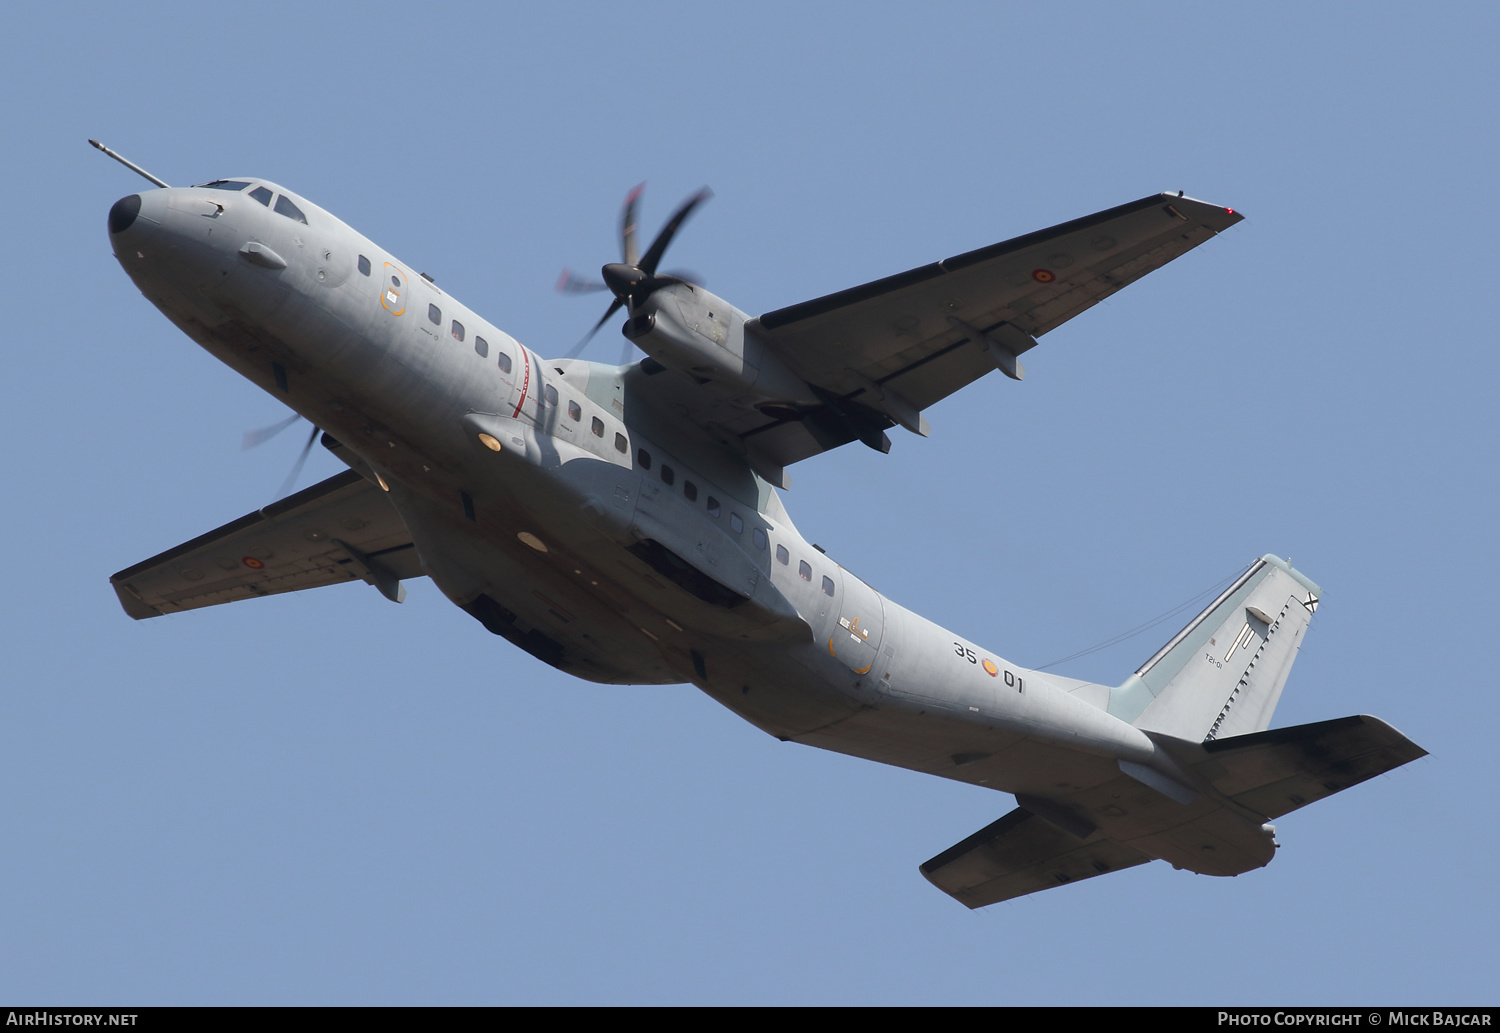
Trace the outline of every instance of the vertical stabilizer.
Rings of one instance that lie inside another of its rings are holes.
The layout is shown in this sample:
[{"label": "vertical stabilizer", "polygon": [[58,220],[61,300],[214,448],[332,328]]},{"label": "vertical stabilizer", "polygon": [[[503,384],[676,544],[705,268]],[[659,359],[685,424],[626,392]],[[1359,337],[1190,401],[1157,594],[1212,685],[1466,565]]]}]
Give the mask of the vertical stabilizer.
[{"label": "vertical stabilizer", "polygon": [[1284,560],[1268,555],[1252,564],[1225,592],[1158,651],[1128,681],[1111,691],[1109,712],[1138,726],[1194,742],[1246,734],[1267,728],[1322,590]]}]

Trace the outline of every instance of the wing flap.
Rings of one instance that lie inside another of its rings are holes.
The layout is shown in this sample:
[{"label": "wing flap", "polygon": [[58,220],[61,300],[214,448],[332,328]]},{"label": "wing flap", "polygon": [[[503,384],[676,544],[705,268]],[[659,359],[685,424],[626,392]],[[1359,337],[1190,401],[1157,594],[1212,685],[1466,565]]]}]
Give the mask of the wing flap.
[{"label": "wing flap", "polygon": [[383,492],[351,469],[115,574],[110,580],[127,614],[136,619],[361,579],[375,585],[394,599],[398,581],[423,574],[409,532]]},{"label": "wing flap", "polygon": [[931,883],[971,909],[1145,863],[1152,858],[1128,846],[1096,834],[1083,840],[1021,807],[919,866],[921,872]]}]

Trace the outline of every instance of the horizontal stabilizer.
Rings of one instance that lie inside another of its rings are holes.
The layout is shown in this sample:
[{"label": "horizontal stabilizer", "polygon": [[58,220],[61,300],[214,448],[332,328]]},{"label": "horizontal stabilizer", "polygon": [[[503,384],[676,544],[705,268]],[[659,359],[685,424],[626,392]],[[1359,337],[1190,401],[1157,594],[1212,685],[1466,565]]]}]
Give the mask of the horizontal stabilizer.
[{"label": "horizontal stabilizer", "polygon": [[1202,791],[1187,799],[1160,789],[1129,769],[1115,780],[1054,800],[1026,797],[1025,804],[920,866],[929,881],[971,909],[1162,858],[1179,868],[1216,876],[1232,876],[1264,866],[1274,857],[1273,827],[1265,823],[1427,754],[1384,721],[1368,716],[1355,716],[1197,743],[1149,732],[1151,739]]},{"label": "horizontal stabilizer", "polygon": [[423,575],[410,534],[384,492],[351,469],[111,576],[110,580],[128,616],[138,619],[244,599],[363,579],[397,602],[404,596],[399,581]]},{"label": "horizontal stabilizer", "polygon": [[1370,716],[1360,715],[1214,740],[1194,747],[1206,756],[1192,765],[1194,772],[1236,803],[1271,820],[1426,755],[1425,751],[1384,721]]},{"label": "horizontal stabilizer", "polygon": [[1145,863],[1153,858],[1109,838],[1080,839],[1023,807],[1016,809],[920,866],[921,873],[934,885],[971,909]]}]

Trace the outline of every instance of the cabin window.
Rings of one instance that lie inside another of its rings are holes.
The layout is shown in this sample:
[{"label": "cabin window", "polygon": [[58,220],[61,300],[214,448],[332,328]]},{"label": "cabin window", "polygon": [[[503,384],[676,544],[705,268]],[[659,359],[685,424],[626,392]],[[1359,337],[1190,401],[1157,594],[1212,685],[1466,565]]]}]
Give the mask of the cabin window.
[{"label": "cabin window", "polygon": [[737,513],[731,512],[729,519],[731,529],[734,533],[739,534],[743,532],[744,523],[742,519]]},{"label": "cabin window", "polygon": [[599,438],[603,438],[605,431],[605,426],[603,420],[597,417],[593,417],[591,421],[591,429],[594,436]]},{"label": "cabin window", "polygon": [[720,518],[721,512],[721,504],[716,498],[709,496],[706,501],[707,510],[710,517],[716,519]]},{"label": "cabin window", "polygon": [[487,357],[488,351],[488,343],[482,336],[476,336],[474,344],[474,349],[477,355],[482,358]]},{"label": "cabin window", "polygon": [[548,407],[555,407],[558,403],[558,392],[554,386],[548,384],[544,386],[543,395],[544,403]]},{"label": "cabin window", "polygon": [[675,472],[672,467],[664,464],[660,470],[661,480],[668,485],[672,485],[675,481]]},{"label": "cabin window", "polygon": [[810,564],[804,560],[799,562],[799,575],[804,581],[811,582],[812,578],[812,570]]},{"label": "cabin window", "polygon": [[274,209],[277,213],[301,223],[308,224],[304,214],[284,195],[280,195],[275,204]]},{"label": "cabin window", "polygon": [[465,328],[461,322],[454,320],[450,326],[451,335],[457,340],[461,342],[465,340]]},{"label": "cabin window", "polygon": [[441,310],[434,304],[430,304],[428,311],[428,318],[433,325],[440,326],[442,318]]},{"label": "cabin window", "polygon": [[652,461],[650,453],[645,448],[640,448],[637,455],[638,463],[643,470],[651,470]]},{"label": "cabin window", "polygon": [[616,433],[615,438],[615,448],[618,453],[625,454],[628,452],[628,442],[625,436],[621,433]]},{"label": "cabin window", "polygon": [[762,528],[757,527],[753,529],[753,540],[755,545],[758,549],[765,550],[768,548],[768,539],[766,533]]},{"label": "cabin window", "polygon": [[248,195],[269,208],[274,195],[270,190],[264,187],[258,187]]},{"label": "cabin window", "polygon": [[581,408],[578,402],[570,400],[567,405],[567,410],[569,419],[576,422],[581,419]]},{"label": "cabin window", "polygon": [[825,595],[831,598],[835,593],[835,588],[833,580],[825,575],[822,579],[822,590]]},{"label": "cabin window", "polygon": [[362,275],[369,276],[371,273],[371,264],[369,259],[363,255],[359,255],[357,264],[359,271]]},{"label": "cabin window", "polygon": [[781,564],[786,566],[789,562],[789,553],[785,546],[778,544],[775,551],[776,559]]},{"label": "cabin window", "polygon": [[501,371],[508,374],[512,369],[512,361],[510,355],[502,350],[498,354],[498,364]]},{"label": "cabin window", "polygon": [[698,488],[693,482],[685,480],[683,489],[684,495],[689,501],[696,501],[698,494]]}]

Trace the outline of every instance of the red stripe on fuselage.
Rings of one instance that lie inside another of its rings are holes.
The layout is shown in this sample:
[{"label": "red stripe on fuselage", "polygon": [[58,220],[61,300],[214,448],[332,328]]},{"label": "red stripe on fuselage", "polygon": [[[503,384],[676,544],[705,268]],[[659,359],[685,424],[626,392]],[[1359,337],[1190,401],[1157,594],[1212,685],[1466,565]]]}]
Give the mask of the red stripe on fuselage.
[{"label": "red stripe on fuselage", "polygon": [[529,351],[524,345],[519,347],[523,357],[524,367],[522,393],[512,416],[516,417],[521,413],[529,388],[530,370]]}]

